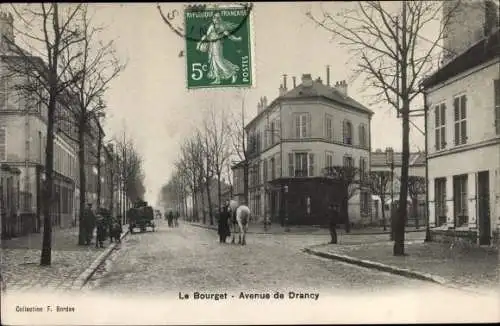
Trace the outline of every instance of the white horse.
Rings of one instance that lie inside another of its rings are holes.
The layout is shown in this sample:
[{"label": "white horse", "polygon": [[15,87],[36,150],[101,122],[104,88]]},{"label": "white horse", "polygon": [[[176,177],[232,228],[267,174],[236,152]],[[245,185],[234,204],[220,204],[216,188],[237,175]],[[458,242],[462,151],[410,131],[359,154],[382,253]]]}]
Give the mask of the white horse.
[{"label": "white horse", "polygon": [[[235,243],[235,234],[237,230],[235,226],[238,226],[239,240],[237,244],[246,245],[246,234],[248,229],[248,225],[251,218],[251,212],[247,205],[240,205],[235,201],[231,199],[230,206],[230,210],[232,218],[231,217],[232,233],[232,243]],[[236,215],[236,222],[233,218],[234,214]]]}]

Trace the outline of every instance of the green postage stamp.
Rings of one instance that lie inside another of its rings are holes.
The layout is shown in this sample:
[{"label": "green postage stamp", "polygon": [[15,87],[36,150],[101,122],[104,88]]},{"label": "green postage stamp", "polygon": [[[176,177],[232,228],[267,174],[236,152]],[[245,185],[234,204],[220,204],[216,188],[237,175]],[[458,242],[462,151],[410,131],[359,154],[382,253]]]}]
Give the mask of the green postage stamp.
[{"label": "green postage stamp", "polygon": [[185,18],[187,79],[188,89],[201,88],[244,87],[251,87],[253,82],[250,19],[250,7],[225,7],[221,8],[187,8],[184,13]]}]

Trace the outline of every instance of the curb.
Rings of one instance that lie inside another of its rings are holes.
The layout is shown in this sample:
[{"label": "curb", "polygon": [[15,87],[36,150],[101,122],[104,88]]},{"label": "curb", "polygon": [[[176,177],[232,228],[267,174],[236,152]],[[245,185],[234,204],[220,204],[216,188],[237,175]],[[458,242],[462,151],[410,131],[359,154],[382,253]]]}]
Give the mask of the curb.
[{"label": "curb", "polygon": [[405,277],[429,282],[453,289],[476,294],[487,294],[485,292],[471,288],[463,287],[452,284],[444,278],[429,273],[419,272],[414,270],[402,268],[373,261],[355,258],[351,256],[324,252],[311,249],[312,248],[322,246],[320,245],[315,245],[301,250],[305,253],[328,259],[341,261],[347,263],[381,271]]},{"label": "curb", "polygon": [[[98,256],[94,261],[73,283],[70,289],[73,290],[81,290],[93,275],[99,266],[108,258],[112,251],[117,247],[117,243],[115,242],[108,247],[107,247],[105,251]],[[121,235],[120,239],[122,240],[129,234],[130,230],[128,229]]]},{"label": "curb", "polygon": [[[294,234],[298,235],[303,234],[308,235],[312,233],[310,232],[293,232],[295,231],[275,233],[271,232],[249,231],[246,233],[251,234],[266,234],[271,235]],[[379,232],[373,231],[375,232],[357,233],[343,233],[340,235],[350,235],[354,236],[363,235],[381,235],[385,234],[389,235],[389,232]],[[218,230],[216,226],[204,225],[188,222],[185,223],[193,226],[208,229]],[[406,230],[405,233],[425,232],[425,230]],[[324,229],[318,228],[318,230],[314,230],[313,232],[315,233]],[[328,235],[330,233],[325,232],[324,234]]]},{"label": "curb", "polygon": [[413,270],[402,268],[397,267],[376,262],[368,260],[358,259],[350,256],[339,254],[327,253],[315,250],[308,248],[304,248],[302,251],[306,253],[324,258],[328,258],[330,259],[337,260],[356,265],[377,270],[410,278],[417,279],[434,283],[441,285],[448,285],[445,279],[426,273],[418,272]]}]

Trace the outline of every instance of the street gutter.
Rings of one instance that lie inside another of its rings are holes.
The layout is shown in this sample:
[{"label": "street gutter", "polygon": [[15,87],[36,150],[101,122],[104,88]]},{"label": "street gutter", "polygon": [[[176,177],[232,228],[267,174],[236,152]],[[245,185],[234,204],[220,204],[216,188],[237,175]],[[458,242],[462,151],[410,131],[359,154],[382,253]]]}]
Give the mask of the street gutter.
[{"label": "street gutter", "polygon": [[[102,254],[98,256],[90,266],[82,273],[80,275],[73,283],[70,290],[81,290],[86,284],[94,274],[99,266],[105,261],[116,247],[118,243],[114,242],[108,247],[106,249]],[[130,232],[130,230],[127,226],[127,230],[121,235],[120,240],[122,241]]]}]

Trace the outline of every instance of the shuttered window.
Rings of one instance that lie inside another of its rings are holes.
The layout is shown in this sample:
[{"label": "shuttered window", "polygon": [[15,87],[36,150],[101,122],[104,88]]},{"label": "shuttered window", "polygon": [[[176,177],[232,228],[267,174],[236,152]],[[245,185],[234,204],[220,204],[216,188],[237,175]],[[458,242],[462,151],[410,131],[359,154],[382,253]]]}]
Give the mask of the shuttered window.
[{"label": "shuttered window", "polygon": [[343,125],[343,143],[348,145],[352,145],[352,134],[353,134],[352,130],[352,126],[351,122],[346,120]]},{"label": "shuttered window", "polygon": [[6,128],[0,128],[0,161],[6,161],[7,157],[6,158],[7,150]]},{"label": "shuttered window", "polygon": [[446,106],[443,102],[442,104],[435,107],[435,146],[436,150],[444,149],[446,146]]},{"label": "shuttered window", "polygon": [[454,121],[455,141],[455,145],[461,145],[467,143],[466,116],[467,97],[463,94],[462,96],[454,98]]},{"label": "shuttered window", "polygon": [[500,136],[500,80],[498,79],[494,81],[494,95],[495,109],[494,107],[495,113],[495,122],[496,134]]}]

